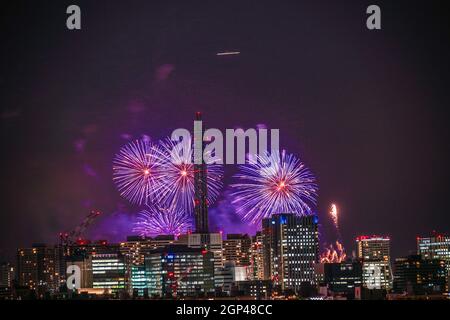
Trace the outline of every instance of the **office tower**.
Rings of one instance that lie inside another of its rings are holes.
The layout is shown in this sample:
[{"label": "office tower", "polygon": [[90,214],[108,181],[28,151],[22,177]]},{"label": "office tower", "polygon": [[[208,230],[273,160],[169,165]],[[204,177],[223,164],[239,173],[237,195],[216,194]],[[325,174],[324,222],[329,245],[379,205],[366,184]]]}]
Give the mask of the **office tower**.
[{"label": "office tower", "polygon": [[333,263],[327,263],[323,264],[324,270],[324,278],[323,280],[326,285],[328,285],[328,290],[335,294],[341,294],[346,296],[351,299],[354,299],[355,287],[360,287],[362,284],[362,266],[361,262],[357,261],[352,262],[348,261],[349,262]]},{"label": "office tower", "polygon": [[251,251],[252,241],[250,237],[246,234],[228,234],[226,240],[223,240],[223,262],[234,262],[236,266],[249,266],[251,261]]},{"label": "office tower", "polygon": [[177,296],[199,296],[214,292],[214,258],[213,253],[201,248],[192,248],[182,245],[173,245],[163,248],[154,250],[149,255],[145,257],[145,269],[147,280],[148,296],[170,297]]},{"label": "office tower", "polygon": [[109,290],[112,292],[117,292],[126,289],[127,279],[127,275],[125,261],[125,257],[117,252],[112,252],[108,253],[96,253],[92,254],[92,268],[93,288]]},{"label": "office tower", "polygon": [[430,237],[417,237],[417,253],[422,256],[423,259],[437,259],[446,261],[447,266],[447,270],[450,274],[450,237],[442,234],[435,233]]},{"label": "office tower", "polygon": [[436,294],[440,295],[448,291],[446,263],[443,259],[425,259],[419,255],[411,255],[404,258],[399,258],[395,260],[394,269],[394,277],[393,290],[397,293],[406,293],[412,296],[429,295]]},{"label": "office tower", "polygon": [[251,251],[250,267],[251,273],[250,275],[252,280],[264,280],[264,270],[263,247],[263,243],[262,236],[261,232],[257,232],[257,234],[252,238],[252,242],[250,251]]},{"label": "office tower", "polygon": [[356,238],[357,246],[357,253],[358,259],[362,262],[363,280],[363,287],[370,289],[378,289],[389,290],[392,286],[392,273],[390,263],[390,241],[389,237],[375,236],[360,236]]},{"label": "office tower", "polygon": [[[199,126],[194,126],[194,190],[195,188],[194,201],[195,209],[194,209],[196,233],[203,234],[208,234],[209,229],[208,226],[208,214],[207,191],[207,169],[203,157],[204,144],[203,139],[203,129],[201,125]],[[200,112],[197,111],[195,121],[202,121],[202,117]]]},{"label": "office tower", "polygon": [[45,292],[55,292],[59,287],[59,267],[58,252],[55,247],[48,247],[44,244],[33,244],[32,248],[22,248],[17,250],[17,278],[19,286],[25,286],[31,289],[37,290],[40,297],[42,297]]},{"label": "office tower", "polygon": [[283,291],[287,289],[293,290],[298,293],[301,288],[315,284],[314,266],[318,259],[319,254],[318,231],[318,219],[316,215],[304,216],[299,216],[292,214],[276,214],[269,218],[263,219],[262,224],[263,247],[264,257],[264,269],[265,279],[272,279],[275,285],[280,287]]}]

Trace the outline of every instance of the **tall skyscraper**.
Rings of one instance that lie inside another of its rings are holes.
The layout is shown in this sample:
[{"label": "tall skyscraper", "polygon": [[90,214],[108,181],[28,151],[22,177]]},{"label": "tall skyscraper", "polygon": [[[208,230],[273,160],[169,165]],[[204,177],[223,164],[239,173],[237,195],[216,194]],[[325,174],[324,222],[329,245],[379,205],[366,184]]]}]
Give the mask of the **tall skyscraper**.
[{"label": "tall skyscraper", "polygon": [[360,236],[356,238],[357,246],[357,257],[362,262],[363,278],[363,286],[369,289],[380,289],[389,290],[392,286],[392,272],[390,262],[390,241],[389,237],[375,236]]},{"label": "tall skyscraper", "polygon": [[447,270],[450,274],[450,237],[442,234],[436,233],[430,237],[417,237],[417,248],[418,254],[422,256],[423,259],[437,259],[446,261],[447,266]]},{"label": "tall skyscraper", "polygon": [[194,196],[195,206],[195,221],[196,233],[204,234],[208,234],[209,229],[208,226],[208,214],[207,191],[207,169],[203,157],[204,144],[203,137],[203,128],[201,124],[197,125],[198,121],[202,121],[202,117],[200,112],[197,112],[196,115],[194,129],[194,184],[195,192]]},{"label": "tall skyscraper", "polygon": [[264,257],[264,267],[265,279],[272,279],[275,285],[280,287],[282,290],[291,289],[298,293],[303,286],[315,284],[314,265],[318,262],[319,254],[318,227],[318,219],[316,215],[304,216],[299,216],[292,214],[275,214],[270,218],[263,219],[262,224],[262,229]]}]

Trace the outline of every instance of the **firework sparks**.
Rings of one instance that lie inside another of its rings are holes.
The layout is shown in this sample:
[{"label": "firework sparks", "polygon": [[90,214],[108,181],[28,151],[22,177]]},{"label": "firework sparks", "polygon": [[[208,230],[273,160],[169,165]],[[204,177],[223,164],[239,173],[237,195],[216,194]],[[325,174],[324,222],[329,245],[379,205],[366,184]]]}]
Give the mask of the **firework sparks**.
[{"label": "firework sparks", "polygon": [[163,234],[166,235],[178,235],[190,231],[193,226],[193,221],[190,215],[187,214],[183,211],[172,209],[161,208],[155,205],[149,205],[147,208],[139,213],[137,221],[133,229],[133,232],[137,232],[139,235],[147,237],[150,236],[154,236]]},{"label": "firework sparks", "polygon": [[264,156],[256,155],[256,162],[240,166],[241,173],[235,175],[235,177],[240,183],[231,185],[234,189],[233,194],[234,197],[233,204],[237,206],[237,212],[244,221],[248,221],[254,224],[260,223],[261,219],[269,217],[273,214],[280,213],[294,213],[298,215],[309,215],[311,212],[311,205],[315,204],[318,188],[314,177],[307,167],[297,158],[294,155],[283,152]]},{"label": "firework sparks", "polygon": [[329,213],[337,230],[339,230],[338,219],[338,210],[336,204],[332,203],[330,208],[330,212]]},{"label": "firework sparks", "polygon": [[124,146],[115,157],[113,164],[113,179],[117,186],[121,195],[127,199],[132,203],[137,205],[146,204],[153,199],[154,194],[160,184],[161,176],[160,163],[159,159],[156,155],[158,149],[147,139],[141,139],[130,143]]},{"label": "firework sparks", "polygon": [[[177,208],[186,212],[193,212],[194,208],[194,196],[195,190],[194,183],[195,167],[193,163],[193,147],[190,140],[181,143],[175,142],[168,138],[161,142],[157,156],[162,164],[161,168],[163,173],[162,178],[163,183],[157,191],[158,202],[166,207]],[[217,164],[206,164],[207,170],[207,182],[208,190],[207,198],[208,204],[212,204],[217,198],[222,185],[223,167]]]},{"label": "firework sparks", "polygon": [[346,257],[347,257],[343,245],[338,241],[337,240],[335,244],[336,246],[335,248],[332,243],[322,254],[320,258],[320,262],[323,263],[339,263],[345,261]]}]

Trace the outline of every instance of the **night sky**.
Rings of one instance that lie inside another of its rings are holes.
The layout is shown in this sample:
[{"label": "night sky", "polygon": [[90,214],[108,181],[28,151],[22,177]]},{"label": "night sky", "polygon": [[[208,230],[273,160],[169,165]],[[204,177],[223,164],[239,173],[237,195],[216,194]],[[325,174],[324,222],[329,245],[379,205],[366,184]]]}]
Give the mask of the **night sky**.
[{"label": "night sky", "polygon": [[[192,128],[194,111],[203,111],[206,126],[217,128],[253,128],[260,124],[280,129],[281,147],[299,156],[316,175],[320,187],[317,209],[322,226],[322,242],[331,242],[337,237],[327,213],[330,203],[336,202],[340,209],[340,223],[347,254],[355,248],[354,238],[361,234],[391,235],[393,256],[405,255],[415,249],[416,235],[428,235],[434,230],[450,233],[448,113],[449,101],[449,35],[444,1],[275,1],[268,3],[261,1],[97,1],[16,1],[2,8],[1,29],[0,105],[1,145],[0,259],[11,259],[17,246],[29,246],[35,242],[56,243],[59,231],[74,229],[93,208],[104,212],[87,233],[93,239],[124,240],[138,211],[120,197],[112,181],[112,159],[121,146],[144,135],[157,139],[167,136],[176,128]],[[230,204],[229,188],[224,188],[222,197],[210,210],[213,229],[229,232],[254,231],[239,221]],[[379,4],[382,10],[382,31],[368,31],[365,25],[368,4]],[[79,4],[82,11],[82,31],[66,30],[66,6]],[[216,57],[216,51],[239,50],[240,56]],[[229,184],[236,167],[226,166],[225,184]]]}]

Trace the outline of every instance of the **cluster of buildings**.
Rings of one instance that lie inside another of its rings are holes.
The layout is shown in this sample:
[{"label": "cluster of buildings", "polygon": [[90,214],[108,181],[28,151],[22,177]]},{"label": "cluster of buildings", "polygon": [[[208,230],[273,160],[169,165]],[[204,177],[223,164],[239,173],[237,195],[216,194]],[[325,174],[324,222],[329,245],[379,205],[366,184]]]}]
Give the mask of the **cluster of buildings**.
[{"label": "cluster of buildings", "polygon": [[361,236],[356,238],[356,250],[354,256],[344,261],[332,263],[321,263],[319,253],[318,219],[314,215],[301,217],[291,214],[277,214],[262,221],[262,230],[254,236],[239,234],[229,234],[225,237],[220,233],[191,233],[178,236],[162,235],[152,238],[131,236],[121,243],[110,244],[105,241],[90,242],[83,239],[69,246],[36,244],[29,248],[17,249],[17,260],[14,267],[7,263],[1,264],[0,283],[0,297],[10,299],[66,299],[71,298],[176,299],[204,298],[227,299],[291,299],[302,298],[325,299],[444,299],[449,297],[450,247],[450,237],[436,234],[430,237],[417,237],[417,254],[391,260],[389,238],[378,236]]}]

